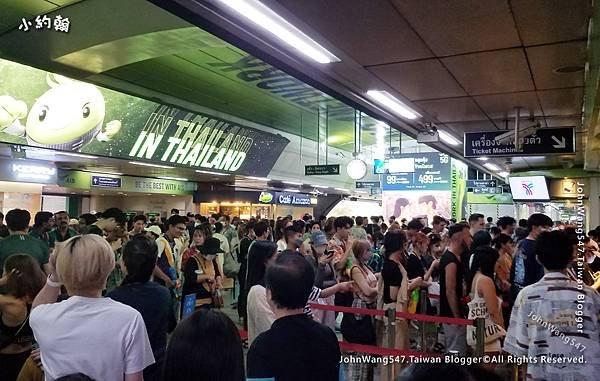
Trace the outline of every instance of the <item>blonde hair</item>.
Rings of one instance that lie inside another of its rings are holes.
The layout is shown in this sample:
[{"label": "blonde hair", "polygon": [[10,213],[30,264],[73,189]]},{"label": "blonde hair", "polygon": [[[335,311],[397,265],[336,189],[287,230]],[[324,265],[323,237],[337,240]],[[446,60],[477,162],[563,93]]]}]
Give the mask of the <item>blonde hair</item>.
[{"label": "blonde hair", "polygon": [[56,273],[61,283],[63,283],[69,292],[76,294],[83,291],[89,291],[104,290],[108,276],[115,267],[115,256],[112,249],[107,241],[103,238],[94,234],[73,237],[58,246],[56,254]]}]

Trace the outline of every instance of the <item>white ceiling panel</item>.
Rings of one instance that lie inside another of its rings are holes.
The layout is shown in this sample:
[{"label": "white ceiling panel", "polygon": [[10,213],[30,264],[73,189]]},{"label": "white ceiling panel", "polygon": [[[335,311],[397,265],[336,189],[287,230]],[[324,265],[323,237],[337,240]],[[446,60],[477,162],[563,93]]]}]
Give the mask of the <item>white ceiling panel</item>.
[{"label": "white ceiling panel", "polygon": [[[536,89],[549,89],[571,87],[578,87],[584,85],[584,68],[586,61],[586,42],[572,42],[526,48],[535,83]],[[578,72],[570,73],[558,73],[554,72],[555,69],[566,66],[580,66],[582,70]]]},{"label": "white ceiling panel", "polygon": [[413,62],[393,64],[374,67],[369,68],[369,70],[401,93],[410,100],[416,100],[433,99],[465,96],[466,94],[439,61],[438,59],[432,59]]},{"label": "white ceiling panel", "polygon": [[468,97],[462,97],[460,98],[452,98],[436,100],[416,101],[415,103],[429,114],[438,120],[443,123],[447,122],[468,121],[485,120],[486,116],[481,111],[472,99]]},{"label": "white ceiling panel", "polygon": [[443,58],[442,61],[470,95],[476,95],[502,93],[521,91],[529,91],[534,90],[532,81],[523,49],[513,49],[490,52],[486,52]]},{"label": "white ceiling panel", "polygon": [[536,93],[532,91],[533,92],[526,92],[477,96],[474,99],[486,113],[490,118],[497,119],[512,117],[516,114],[515,107],[521,107],[520,115],[524,116],[535,115],[542,115],[542,111]]},{"label": "white ceiling panel", "polygon": [[520,45],[517,31],[508,4],[506,0],[407,0],[391,0],[397,8],[425,41],[438,56],[445,56],[485,50],[489,50],[513,47]]},{"label": "white ceiling panel", "polygon": [[563,89],[538,91],[538,93],[543,110],[545,115],[551,115],[555,116],[566,115],[573,115],[580,114],[582,110],[583,88],[574,88],[572,89]]},{"label": "white ceiling panel", "polygon": [[586,39],[588,20],[591,14],[591,0],[511,0],[510,2],[523,42],[526,46],[578,39]]},{"label": "white ceiling panel", "polygon": [[307,0],[278,0],[278,2],[317,31],[330,42],[344,51],[363,66],[405,61],[432,57],[432,53],[387,0],[346,0],[342,3],[337,1]]}]

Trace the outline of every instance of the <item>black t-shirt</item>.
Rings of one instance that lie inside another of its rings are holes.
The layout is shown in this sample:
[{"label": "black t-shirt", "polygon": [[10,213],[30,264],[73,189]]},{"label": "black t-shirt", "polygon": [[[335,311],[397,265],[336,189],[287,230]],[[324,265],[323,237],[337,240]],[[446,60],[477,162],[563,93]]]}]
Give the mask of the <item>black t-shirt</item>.
[{"label": "black t-shirt", "polygon": [[410,254],[408,257],[406,270],[407,272],[408,279],[414,279],[418,277],[424,277],[425,271],[422,263],[420,259],[414,254]]},{"label": "black t-shirt", "polygon": [[247,354],[247,378],[273,378],[278,381],[296,381],[300,380],[323,381],[339,380],[339,364],[341,353],[336,335],[331,329],[312,320],[303,314],[284,317],[276,320],[269,330],[259,335],[252,344]]},{"label": "black t-shirt", "polygon": [[156,361],[160,361],[164,356],[167,343],[167,333],[172,332],[176,325],[176,319],[173,307],[173,302],[168,289],[153,282],[148,282],[144,283],[131,283],[120,286],[106,295],[114,300],[130,306],[140,312],[144,321],[154,355]]},{"label": "black t-shirt", "polygon": [[446,266],[452,263],[456,263],[456,295],[458,299],[459,306],[464,294],[464,281],[463,268],[458,258],[450,250],[446,250],[441,257],[439,266],[440,272],[439,280],[440,288],[440,316],[449,317],[454,317],[446,296],[446,286],[445,282],[446,272]]},{"label": "black t-shirt", "polygon": [[403,279],[402,274],[399,267],[397,263],[391,260],[387,259],[384,262],[383,267],[381,273],[384,283],[383,292],[384,290],[383,303],[392,303],[396,301],[391,299],[390,292],[390,287],[400,287]]}]

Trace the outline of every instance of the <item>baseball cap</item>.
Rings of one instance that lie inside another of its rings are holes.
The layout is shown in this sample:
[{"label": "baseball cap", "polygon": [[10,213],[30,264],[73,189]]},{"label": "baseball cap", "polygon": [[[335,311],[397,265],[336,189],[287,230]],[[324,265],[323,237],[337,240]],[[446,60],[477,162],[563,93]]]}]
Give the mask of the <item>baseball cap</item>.
[{"label": "baseball cap", "polygon": [[319,246],[327,244],[327,239],[324,232],[320,231],[317,231],[312,233],[311,238],[311,242],[313,246]]}]

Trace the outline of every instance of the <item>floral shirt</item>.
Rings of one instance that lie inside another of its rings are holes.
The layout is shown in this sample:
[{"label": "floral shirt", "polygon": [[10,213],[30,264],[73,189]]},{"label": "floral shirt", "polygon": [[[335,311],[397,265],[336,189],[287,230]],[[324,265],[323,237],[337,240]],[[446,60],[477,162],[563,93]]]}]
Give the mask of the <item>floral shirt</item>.
[{"label": "floral shirt", "polygon": [[556,272],[549,272],[539,281],[521,290],[516,299],[512,313],[504,346],[505,351],[516,356],[525,356],[529,362],[527,366],[527,380],[566,381],[597,380],[597,372],[600,368],[600,346],[599,339],[600,295],[594,290],[571,280],[564,274]]}]

